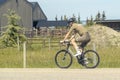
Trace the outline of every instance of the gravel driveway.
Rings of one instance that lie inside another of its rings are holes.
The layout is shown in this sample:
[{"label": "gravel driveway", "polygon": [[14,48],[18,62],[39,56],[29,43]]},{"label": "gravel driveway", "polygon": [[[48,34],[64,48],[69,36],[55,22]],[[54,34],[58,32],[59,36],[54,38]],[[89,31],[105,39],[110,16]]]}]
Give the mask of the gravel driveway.
[{"label": "gravel driveway", "polygon": [[32,68],[22,69],[23,68],[19,69],[20,68],[16,69],[12,69],[4,68],[2,69],[1,67],[0,72],[0,80],[120,80],[120,68],[106,68],[90,69],[67,69],[51,68],[34,68],[30,69]]}]

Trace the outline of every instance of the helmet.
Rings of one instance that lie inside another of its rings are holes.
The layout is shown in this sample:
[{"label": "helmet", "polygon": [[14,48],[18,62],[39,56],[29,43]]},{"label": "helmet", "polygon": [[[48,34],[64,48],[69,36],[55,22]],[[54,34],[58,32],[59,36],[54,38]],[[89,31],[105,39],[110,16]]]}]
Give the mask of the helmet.
[{"label": "helmet", "polygon": [[68,21],[68,23],[73,22],[75,22],[75,18],[70,18]]}]

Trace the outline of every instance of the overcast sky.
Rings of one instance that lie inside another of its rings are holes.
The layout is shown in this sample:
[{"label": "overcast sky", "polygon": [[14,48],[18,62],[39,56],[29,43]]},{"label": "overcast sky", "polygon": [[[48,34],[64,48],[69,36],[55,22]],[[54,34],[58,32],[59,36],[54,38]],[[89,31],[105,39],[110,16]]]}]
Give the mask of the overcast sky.
[{"label": "overcast sky", "polygon": [[54,20],[56,15],[57,15],[57,16],[59,20],[61,16],[67,15],[68,18],[72,16],[74,13],[77,17],[78,15],[79,14],[80,14],[81,20],[86,20],[86,18],[91,16],[91,14],[94,18],[95,16],[98,12],[98,10],[101,14],[104,10],[106,14],[106,18],[109,19],[120,19],[120,0],[29,0],[27,1],[34,2],[38,2],[40,6],[46,15],[49,21],[50,20]]}]

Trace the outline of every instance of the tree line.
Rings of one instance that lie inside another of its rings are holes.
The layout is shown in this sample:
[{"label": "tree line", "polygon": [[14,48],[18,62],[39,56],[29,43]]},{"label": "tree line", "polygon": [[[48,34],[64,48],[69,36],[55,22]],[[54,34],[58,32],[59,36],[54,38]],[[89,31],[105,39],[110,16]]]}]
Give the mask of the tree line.
[{"label": "tree line", "polygon": [[[104,10],[101,14],[98,10],[98,12],[93,18],[92,14],[89,18],[88,16],[85,21],[86,21],[86,25],[89,26],[94,24],[94,20],[95,21],[105,20],[106,19],[106,15]],[[74,19],[75,17],[76,22],[81,24],[82,23],[81,18],[79,13],[77,17],[74,13],[72,16]],[[68,19],[67,15],[63,15],[65,16],[61,16],[61,18],[59,20],[64,21],[68,20]],[[57,14],[55,17],[55,21],[59,21],[58,20]]]}]

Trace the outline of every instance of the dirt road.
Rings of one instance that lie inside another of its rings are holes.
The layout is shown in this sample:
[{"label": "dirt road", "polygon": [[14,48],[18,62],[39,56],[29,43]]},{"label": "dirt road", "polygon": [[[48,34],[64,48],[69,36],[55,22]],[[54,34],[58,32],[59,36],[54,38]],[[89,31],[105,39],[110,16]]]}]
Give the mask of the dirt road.
[{"label": "dirt road", "polygon": [[29,69],[6,69],[2,68],[4,69],[0,69],[0,80],[120,80],[120,68],[114,68],[110,69],[112,68],[106,69],[107,68],[97,69],[60,69],[58,68],[54,69],[53,67],[53,69],[49,68],[51,69],[45,68],[31,69],[27,68]]}]

